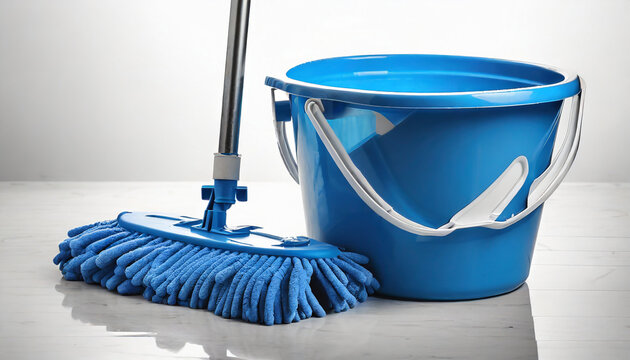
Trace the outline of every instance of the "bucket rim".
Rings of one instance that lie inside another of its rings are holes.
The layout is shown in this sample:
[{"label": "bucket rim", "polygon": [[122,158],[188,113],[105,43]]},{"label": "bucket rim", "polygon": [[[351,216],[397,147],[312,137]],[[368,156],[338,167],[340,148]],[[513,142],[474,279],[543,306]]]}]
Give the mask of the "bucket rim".
[{"label": "bucket rim", "polygon": [[[475,108],[502,107],[526,105],[559,101],[573,96],[581,91],[580,81],[576,73],[562,70],[552,66],[531,62],[485,57],[454,55],[426,54],[373,54],[332,57],[305,62],[291,68],[282,76],[277,77],[267,76],[265,80],[266,85],[286,92],[293,95],[372,106],[406,108]],[[328,61],[359,60],[378,58],[402,58],[411,57],[423,58],[437,61],[442,60],[452,60],[491,62],[499,64],[527,66],[549,71],[561,76],[563,80],[548,84],[501,89],[445,92],[405,92],[358,89],[318,84],[291,78],[287,75],[290,71],[305,65]]]}]

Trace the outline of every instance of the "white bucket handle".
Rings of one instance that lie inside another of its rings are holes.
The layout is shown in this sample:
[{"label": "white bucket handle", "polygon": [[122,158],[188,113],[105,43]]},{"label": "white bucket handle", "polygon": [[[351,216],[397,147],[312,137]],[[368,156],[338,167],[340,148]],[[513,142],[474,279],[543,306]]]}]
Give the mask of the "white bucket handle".
[{"label": "white bucket handle", "polygon": [[[524,156],[518,156],[499,177],[478,197],[451,218],[448,223],[438,228],[431,228],[413,221],[396,212],[373,188],[353,162],[329,124],[323,113],[323,107],[319,99],[308,99],[305,105],[305,110],[319,137],[339,169],[360,198],[376,213],[384,219],[401,229],[421,236],[445,236],[457,229],[475,227],[498,229],[506,228],[524,218],[536,209],[555,191],[568,172],[575,158],[578,149],[581,134],[584,92],[584,81],[579,77],[581,91],[573,97],[570,122],[562,145],[556,157],[545,171],[533,181],[529,191],[526,209],[504,221],[495,221],[498,216],[520,189],[524,182],[528,169],[527,161]],[[286,141],[286,135],[282,138],[278,137],[281,154],[286,164],[289,159],[295,161],[287,147],[280,146],[281,141]]]},{"label": "white bucket handle", "polygon": [[271,94],[272,116],[277,141],[277,145],[284,164],[287,170],[296,183],[299,183],[298,165],[291,151],[287,140],[285,123],[290,120],[290,113],[288,119],[278,119],[277,107],[282,102],[276,102],[275,92],[276,88],[271,88]]}]

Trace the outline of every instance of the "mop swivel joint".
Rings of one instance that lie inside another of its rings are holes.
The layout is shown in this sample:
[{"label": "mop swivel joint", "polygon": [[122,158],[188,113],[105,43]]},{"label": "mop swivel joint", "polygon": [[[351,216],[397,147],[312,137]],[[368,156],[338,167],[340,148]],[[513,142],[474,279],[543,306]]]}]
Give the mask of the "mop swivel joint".
[{"label": "mop swivel joint", "polygon": [[214,232],[227,235],[242,236],[249,235],[250,231],[260,227],[254,226],[242,226],[234,228],[228,228],[226,224],[227,216],[227,211],[237,200],[242,202],[247,201],[247,187],[243,186],[237,186],[237,180],[215,180],[215,185],[202,185],[202,199],[209,201],[203,217],[203,221],[199,226],[199,228],[209,232]]},{"label": "mop swivel joint", "polygon": [[238,186],[237,182],[239,178],[241,157],[237,154],[215,153],[213,171],[214,185],[208,185],[202,186],[202,200],[209,200],[202,222],[197,228],[207,231],[226,235],[241,236],[249,235],[250,230],[260,227],[252,226],[242,226],[234,228],[228,228],[226,224],[227,211],[237,200],[242,202],[247,201],[247,188],[244,186]]}]

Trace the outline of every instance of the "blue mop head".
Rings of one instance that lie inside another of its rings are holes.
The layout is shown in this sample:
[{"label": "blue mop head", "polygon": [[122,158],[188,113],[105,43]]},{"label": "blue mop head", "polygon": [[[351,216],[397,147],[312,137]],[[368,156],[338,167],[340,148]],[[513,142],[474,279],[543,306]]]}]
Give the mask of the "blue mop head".
[{"label": "blue mop head", "polygon": [[303,243],[292,244],[272,235],[254,232],[243,239],[194,229],[202,221],[140,213],[122,213],[117,220],[104,221],[76,228],[68,232],[69,238],[59,244],[59,253],[54,259],[66,280],[82,280],[88,283],[95,283],[121,294],[140,294],[152,302],[206,309],[225,318],[242,319],[249,322],[269,325],[296,322],[313,316],[324,317],[327,311],[341,312],[353,307],[379,288],[378,282],[362,265],[369,261],[365,256],[349,252],[343,252],[333,246],[308,239]]}]

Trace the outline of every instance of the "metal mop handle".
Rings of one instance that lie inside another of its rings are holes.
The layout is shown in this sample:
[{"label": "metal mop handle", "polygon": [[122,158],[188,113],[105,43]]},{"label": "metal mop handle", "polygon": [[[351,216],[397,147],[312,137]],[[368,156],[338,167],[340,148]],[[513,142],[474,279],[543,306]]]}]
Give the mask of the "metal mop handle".
[{"label": "metal mop handle", "polygon": [[231,6],[226,61],[220,132],[218,152],[214,159],[214,179],[229,180],[239,180],[240,158],[238,154],[238,144],[244,74],[250,0],[231,0]]},{"label": "metal mop handle", "polygon": [[238,142],[243,85],[249,11],[250,5],[250,0],[232,0],[231,5],[225,72],[219,147],[219,153],[228,154],[236,154],[238,151]]}]

